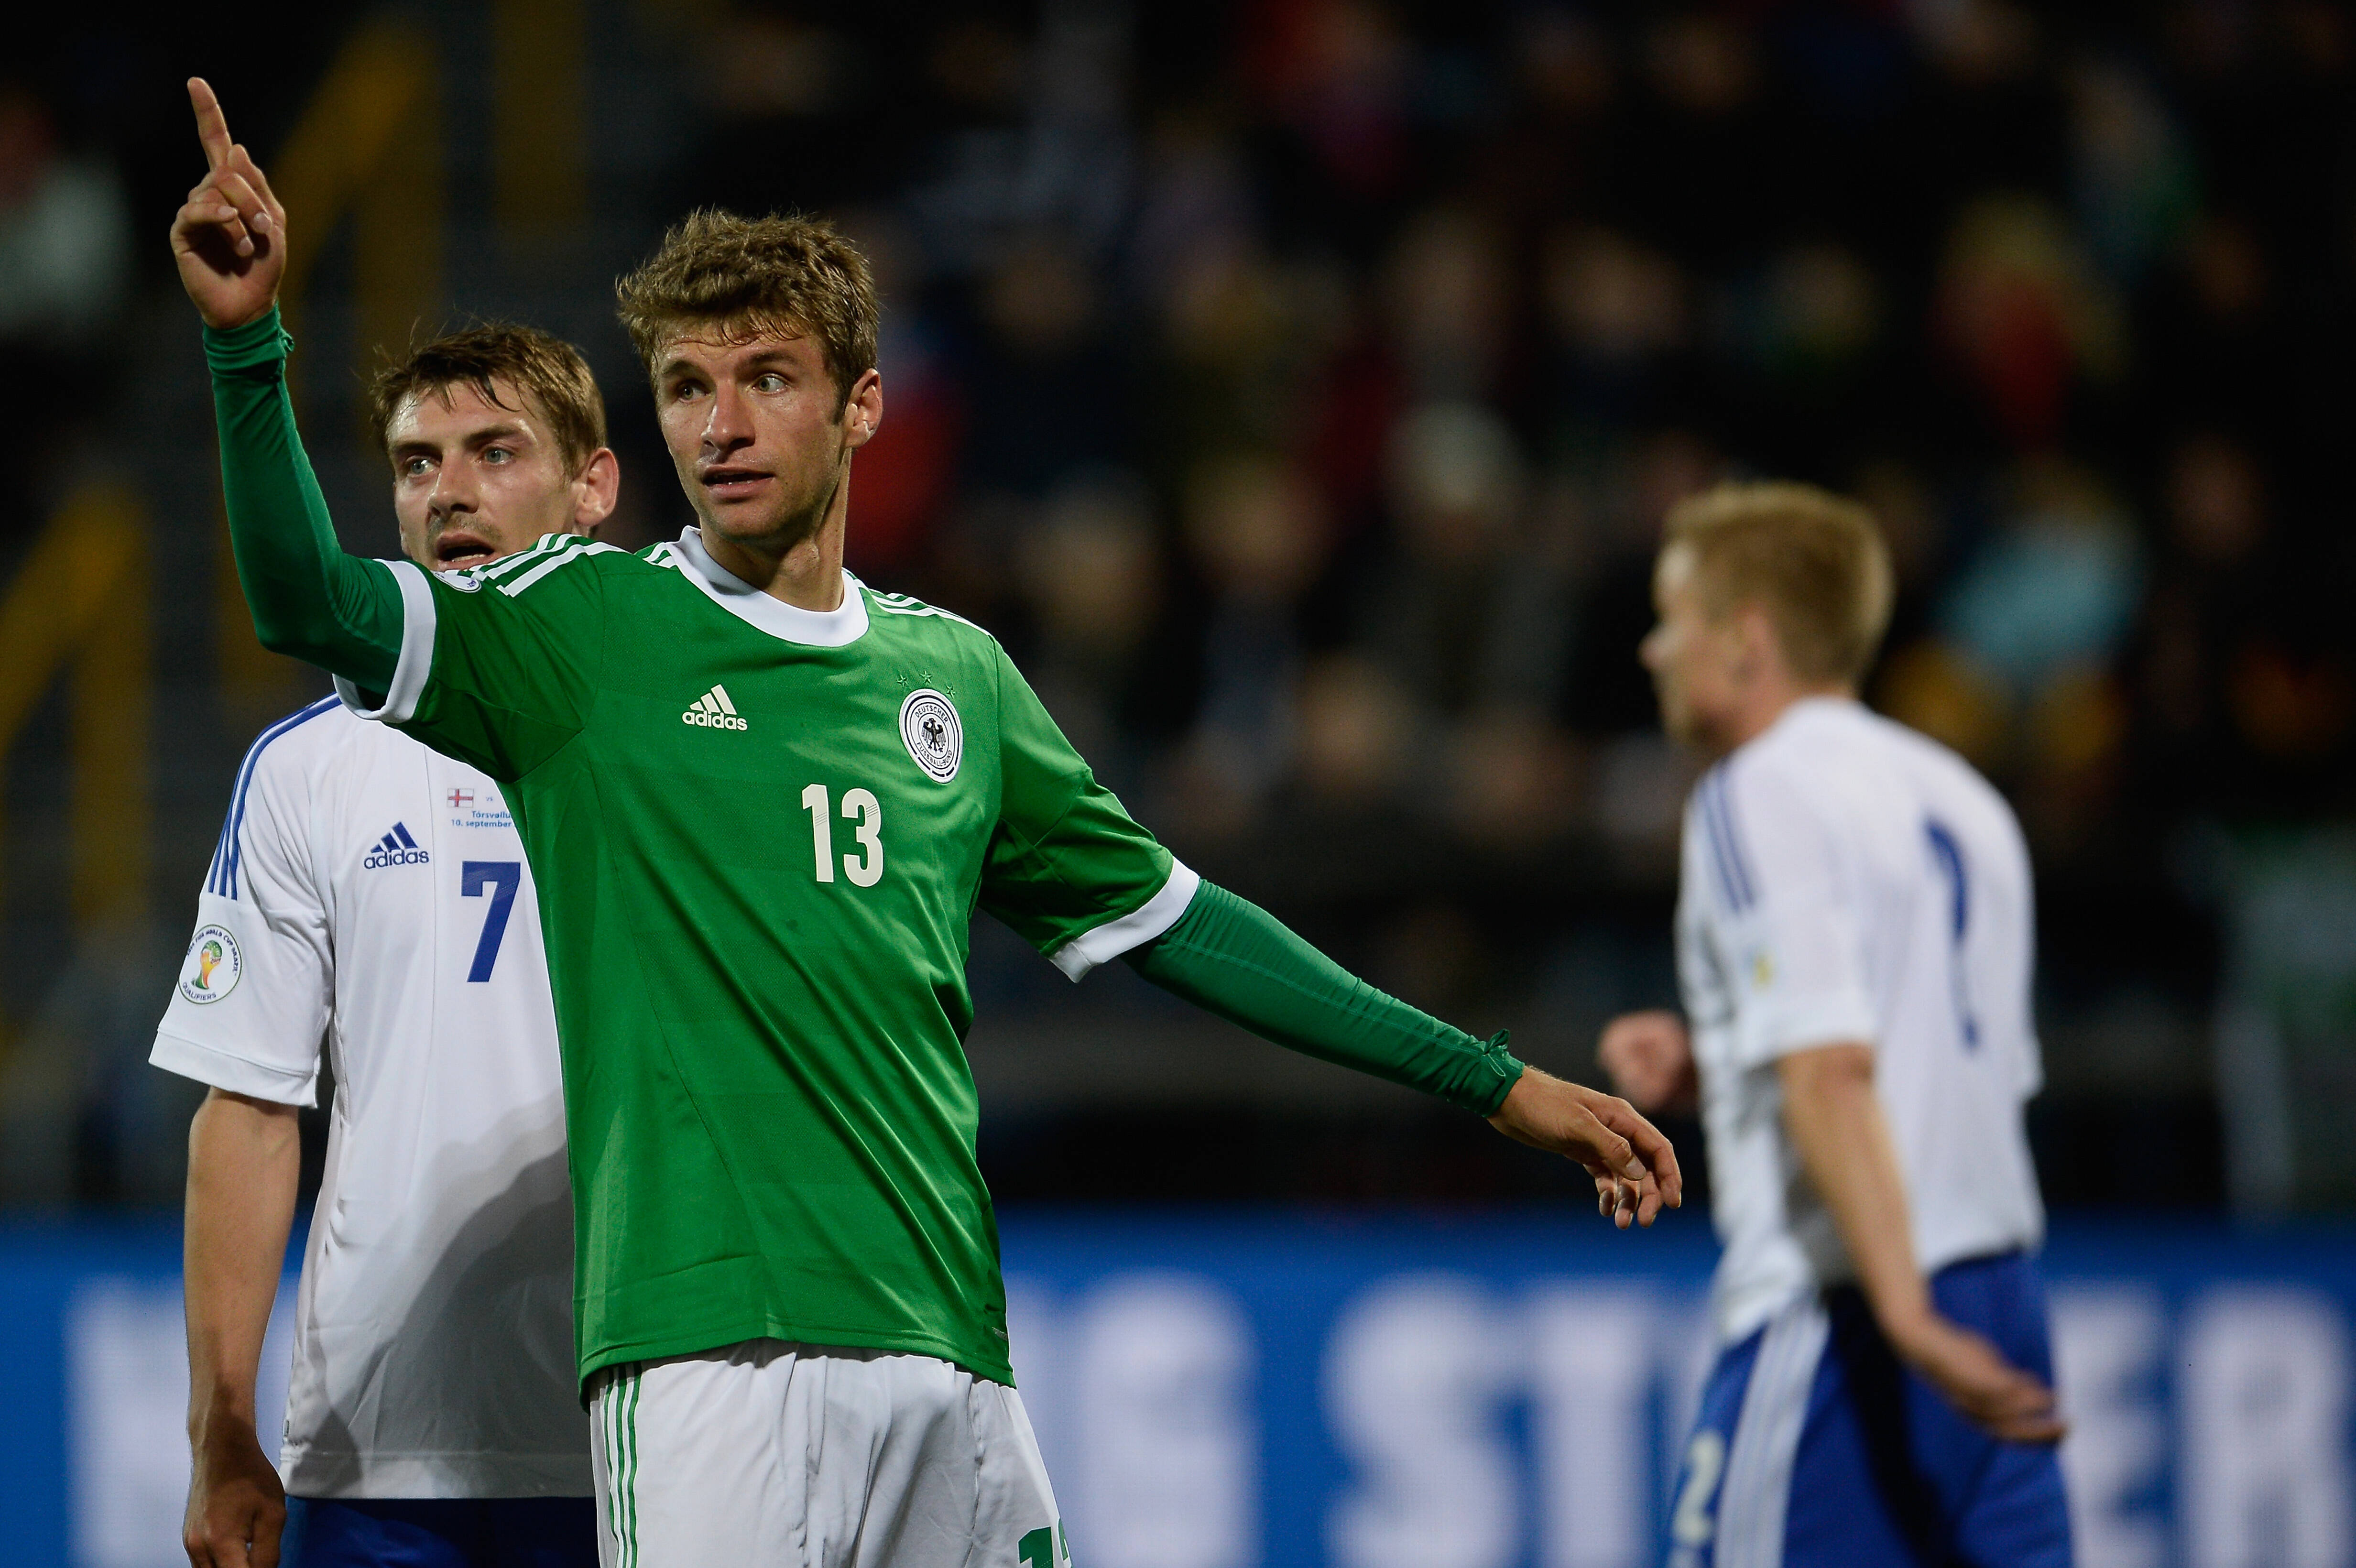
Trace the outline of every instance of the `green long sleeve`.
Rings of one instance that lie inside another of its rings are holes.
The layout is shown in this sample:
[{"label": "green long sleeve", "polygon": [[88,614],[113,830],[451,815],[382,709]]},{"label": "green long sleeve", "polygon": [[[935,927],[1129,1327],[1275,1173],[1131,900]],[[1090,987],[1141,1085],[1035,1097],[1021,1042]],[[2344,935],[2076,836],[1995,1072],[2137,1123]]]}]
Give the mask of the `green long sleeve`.
[{"label": "green long sleeve", "polygon": [[323,495],[299,437],[284,370],[291,341],[275,309],[241,328],[204,331],[206,354],[212,374],[227,516],[240,580],[262,645],[341,675],[369,692],[382,692],[391,685],[401,650],[404,617],[400,589],[386,564],[346,555],[337,538]]},{"label": "green long sleeve", "polygon": [[1494,1113],[1524,1068],[1506,1050],[1504,1031],[1484,1043],[1351,976],[1259,907],[1206,881],[1171,930],[1124,955],[1151,983],[1280,1045],[1429,1093],[1451,1104],[1483,1115]]}]

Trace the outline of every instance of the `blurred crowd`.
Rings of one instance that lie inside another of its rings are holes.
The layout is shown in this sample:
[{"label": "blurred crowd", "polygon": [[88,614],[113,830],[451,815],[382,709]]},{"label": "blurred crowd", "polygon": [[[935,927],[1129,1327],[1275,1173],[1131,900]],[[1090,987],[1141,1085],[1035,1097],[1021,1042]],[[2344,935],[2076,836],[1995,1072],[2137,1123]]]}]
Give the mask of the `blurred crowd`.
[{"label": "blurred crowd", "polygon": [[128,203],[120,177],[103,151],[70,145],[51,101],[30,80],[0,79],[0,427],[8,430],[16,456],[0,479],[0,509],[16,519],[0,537],[16,537],[25,518],[39,510],[50,478],[65,466],[67,447],[89,427],[83,411],[74,405],[107,391],[105,368],[116,362],[123,313],[134,282]]},{"label": "blurred crowd", "polygon": [[1954,745],[2013,792],[2051,876],[2154,852],[2185,816],[2344,808],[2356,699],[2342,452],[2356,235],[2356,29],[2340,5],[2216,4],[2048,13],[1991,0],[1673,7],[1259,0],[1226,8],[1070,5],[922,25],[898,6],[847,21],[789,5],[736,7],[705,63],[720,116],[681,170],[684,199],[838,211],[877,259],[887,293],[887,428],[859,464],[851,549],[861,571],[956,606],[1005,635],[1081,747],[1181,838],[1209,846],[1298,817],[1355,814],[1513,856],[1573,836],[1648,855],[1673,835],[1683,763],[1661,744],[1633,645],[1648,622],[1647,567],[1664,507],[1724,475],[1796,475],[1862,496],[1879,510],[1900,559],[1904,599],[1872,696],[1886,709]]},{"label": "blurred crowd", "polygon": [[[2215,846],[2239,831],[2345,818],[2356,773],[2356,547],[2343,480],[2356,318],[2356,16],[2324,0],[2034,7],[1997,0],[1553,5],[1543,0],[1036,0],[1025,5],[586,1],[592,229],[573,248],[507,256],[488,244],[481,138],[449,136],[454,307],[489,267],[581,339],[605,378],[626,478],[615,542],[641,546],[685,521],[635,368],[604,304],[613,272],[693,204],[830,214],[867,249],[884,294],[885,425],[855,466],[851,559],[873,583],[932,599],[998,632],[1098,771],[1192,863],[1271,905],[1355,965],[1427,1007],[1506,1022],[1569,1071],[1612,1008],[1670,1002],[1665,924],[1679,809],[1695,764],[1663,741],[1636,652],[1665,508],[1722,476],[1799,477],[1869,500],[1895,547],[1901,603],[1870,699],[1968,755],[2016,800],[2040,861],[2049,1024],[2080,1003],[2104,1120],[2043,1140],[2101,1168],[2069,1191],[2217,1195],[2208,1022],[2233,963]],[[455,116],[481,112],[484,12],[433,0],[348,11],[267,3],[263,57],[206,63],[208,39],[92,19],[0,72],[0,404],[17,443],[0,502],[21,542],[72,475],[105,471],[156,405],[155,365],[194,359],[159,236],[195,169],[177,84],[191,65],[212,71],[265,156],[361,19],[396,15],[436,38]],[[1053,976],[978,934],[976,985],[989,1019],[1042,1017]],[[309,380],[305,418],[334,494],[374,495],[373,458],[338,450],[338,378]],[[161,836],[158,906],[175,929],[208,829]],[[175,753],[164,786],[210,815],[226,784]],[[145,1046],[127,1024],[91,1072],[112,1086]],[[15,863],[52,856],[38,809],[18,813]],[[16,877],[8,917],[46,943],[53,922]],[[46,1004],[29,984],[5,999],[18,1021]],[[12,794],[43,801],[21,747]],[[2070,1048],[2049,1050],[2066,1120]]]},{"label": "blurred crowd", "polygon": [[[2250,960],[2251,906],[2308,932],[2331,900],[2252,884],[2239,840],[2346,816],[2356,726],[2356,545],[2339,475],[2356,325],[2356,29],[2345,6],[2286,1],[2035,8],[1993,0],[1695,6],[1248,0],[1223,6],[884,9],[855,18],[739,5],[688,54],[713,117],[679,161],[670,198],[836,213],[876,257],[887,291],[886,425],[855,478],[853,564],[1000,631],[1098,770],[1194,864],[1265,901],[1382,984],[1444,1013],[1509,1022],[1540,1061],[1577,1072],[1612,1009],[1671,1003],[1665,927],[1678,809],[1694,763],[1663,741],[1634,646],[1649,624],[1649,567],[1665,508],[1723,475],[1797,476],[1869,500],[1896,547],[1903,592],[1871,700],[1964,752],[2014,798],[2039,858],[2049,1091],[2036,1122],[2050,1192],[2059,1201],[2214,1201],[2254,1157],[2308,1168],[2296,1106],[2345,1106],[2354,1019],[2266,1021],[2272,971]],[[2301,970],[2300,988],[2356,996],[2356,956],[2335,946]],[[1422,1193],[1430,1173],[1291,1184]],[[2226,1017],[2261,1019],[2255,1053],[2211,1047]]]}]

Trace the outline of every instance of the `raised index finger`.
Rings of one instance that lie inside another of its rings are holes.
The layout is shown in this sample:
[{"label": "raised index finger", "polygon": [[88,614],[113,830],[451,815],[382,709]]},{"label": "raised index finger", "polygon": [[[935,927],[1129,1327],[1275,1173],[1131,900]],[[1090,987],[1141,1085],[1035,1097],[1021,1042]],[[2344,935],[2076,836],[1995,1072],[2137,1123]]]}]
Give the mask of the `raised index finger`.
[{"label": "raised index finger", "polygon": [[188,79],[187,89],[196,117],[199,137],[211,169],[219,169],[230,156],[232,143],[220,105],[214,91],[202,78]]}]

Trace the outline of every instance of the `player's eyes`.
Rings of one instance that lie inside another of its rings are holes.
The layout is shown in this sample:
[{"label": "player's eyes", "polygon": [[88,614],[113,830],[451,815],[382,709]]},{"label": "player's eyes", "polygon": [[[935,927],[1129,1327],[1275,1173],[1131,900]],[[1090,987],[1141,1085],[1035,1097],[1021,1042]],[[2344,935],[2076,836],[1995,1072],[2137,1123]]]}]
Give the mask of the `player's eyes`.
[{"label": "player's eyes", "polygon": [[786,390],[786,382],[782,377],[775,373],[766,373],[755,379],[752,384],[753,389],[766,393],[776,393]]},{"label": "player's eyes", "polygon": [[484,457],[486,462],[495,464],[504,464],[513,459],[513,452],[504,447],[496,446],[485,449]]},{"label": "player's eyes", "polygon": [[403,463],[402,472],[404,477],[419,477],[430,471],[431,464],[429,460],[423,457],[412,457]]}]

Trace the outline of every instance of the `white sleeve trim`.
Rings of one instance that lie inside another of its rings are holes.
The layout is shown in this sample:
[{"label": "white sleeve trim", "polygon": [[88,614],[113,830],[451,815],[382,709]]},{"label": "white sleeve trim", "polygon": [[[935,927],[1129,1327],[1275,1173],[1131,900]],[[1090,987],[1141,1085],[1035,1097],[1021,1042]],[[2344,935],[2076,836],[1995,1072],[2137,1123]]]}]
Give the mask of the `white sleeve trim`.
[{"label": "white sleeve trim", "polygon": [[1762,1065],[1797,1052],[1836,1044],[1857,1044],[1874,1047],[1879,1033],[1869,1002],[1861,991],[1844,986],[1822,995],[1751,1004],[1752,1015],[1741,1019],[1739,1027],[1745,1065]]},{"label": "white sleeve trim", "polygon": [[398,724],[412,718],[431,671],[437,622],[431,585],[423,570],[409,560],[385,561],[400,588],[403,603],[403,635],[393,677],[381,706],[372,709],[365,707],[365,695],[358,686],[341,675],[334,677],[335,689],[343,702],[358,718]]},{"label": "white sleeve trim", "polygon": [[1160,891],[1132,913],[1098,926],[1059,947],[1050,956],[1050,962],[1075,983],[1099,965],[1167,932],[1183,915],[1200,887],[1200,876],[1173,858],[1172,874]]},{"label": "white sleeve trim", "polygon": [[219,1089],[279,1104],[307,1106],[316,1104],[316,1067],[303,1072],[255,1062],[160,1029],[149,1058],[150,1064]]}]

